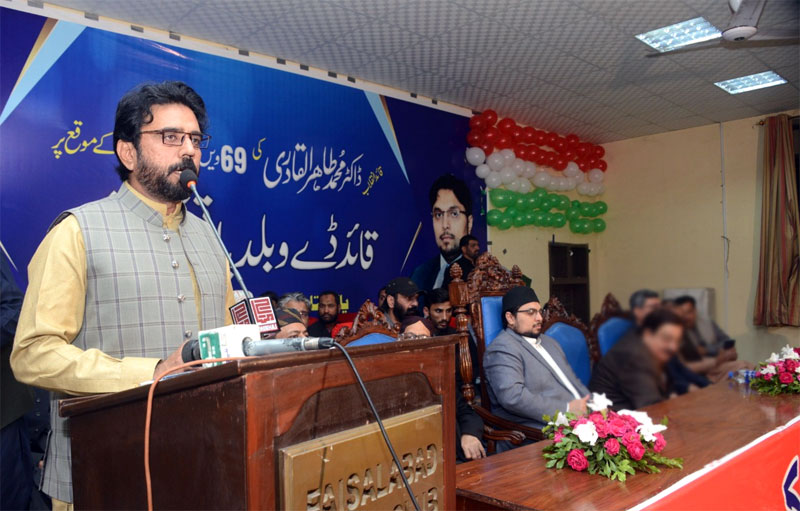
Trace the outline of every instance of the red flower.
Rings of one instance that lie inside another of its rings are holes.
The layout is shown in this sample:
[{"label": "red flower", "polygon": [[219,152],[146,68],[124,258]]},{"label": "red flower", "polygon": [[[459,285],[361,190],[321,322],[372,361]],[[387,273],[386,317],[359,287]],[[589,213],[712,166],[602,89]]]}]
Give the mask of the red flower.
[{"label": "red flower", "polygon": [[605,441],[604,447],[606,451],[609,455],[614,456],[619,453],[620,447],[618,440],[615,438],[611,438]]},{"label": "red flower", "polygon": [[797,348],[794,348],[795,354],[796,352],[799,356],[800,354],[800,347],[795,347]]},{"label": "red flower", "polygon": [[564,435],[559,431],[554,434],[554,438],[553,440],[555,444],[556,444],[562,441],[564,437]]},{"label": "red flower", "polygon": [[623,435],[621,440],[622,444],[628,447],[632,444],[641,444],[640,435],[635,432],[628,432]]},{"label": "red flower", "polygon": [[632,459],[637,460],[641,460],[645,452],[644,446],[639,442],[635,443],[629,443],[626,447]]},{"label": "red flower", "polygon": [[794,378],[792,374],[788,372],[781,372],[779,375],[779,381],[784,384],[789,384],[793,382]]},{"label": "red flower", "polygon": [[633,416],[629,415],[621,415],[620,417],[629,425],[631,430],[635,430],[640,424]]},{"label": "red flower", "polygon": [[790,359],[788,359],[784,361],[784,366],[785,364],[786,371],[791,373],[796,371],[797,367],[800,366],[800,362],[796,360]]},{"label": "red flower", "polygon": [[771,381],[773,376],[773,374],[769,373],[765,373],[761,376],[767,381]]},{"label": "red flower", "polygon": [[666,441],[661,433],[655,433],[656,440],[655,440],[654,444],[653,449],[656,453],[660,453],[664,448],[666,445]]},{"label": "red flower", "polygon": [[629,426],[627,422],[618,417],[616,417],[608,422],[608,433],[616,437],[621,437],[629,431]]},{"label": "red flower", "polygon": [[580,471],[586,470],[588,467],[588,461],[581,449],[572,449],[567,456],[567,463],[573,470]]}]

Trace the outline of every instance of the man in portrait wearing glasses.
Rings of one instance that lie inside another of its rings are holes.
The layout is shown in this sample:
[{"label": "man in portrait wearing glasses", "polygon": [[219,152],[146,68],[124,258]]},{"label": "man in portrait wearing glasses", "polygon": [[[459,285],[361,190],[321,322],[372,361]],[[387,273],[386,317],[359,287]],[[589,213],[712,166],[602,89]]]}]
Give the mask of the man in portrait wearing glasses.
[{"label": "man in portrait wearing glasses", "polygon": [[[488,382],[492,413],[505,419],[531,427],[540,429],[544,426],[543,415],[554,415],[556,411],[585,414],[589,392],[573,372],[562,349],[554,339],[542,334],[542,308],[533,289],[526,287],[515,287],[508,291],[502,301],[503,322],[506,327],[489,345],[484,356],[484,372]],[[497,445],[498,451],[510,448],[510,444],[504,442]]]},{"label": "man in portrait wearing glasses", "polygon": [[198,172],[202,149],[208,146],[209,136],[204,133],[208,121],[202,97],[182,82],[144,83],[124,95],[117,106],[113,138],[122,186],[108,197],[67,210],[57,217],[30,262],[28,286],[19,319],[11,361],[17,380],[52,391],[51,415],[52,431],[44,464],[43,491],[53,498],[53,510],[72,509],[71,449],[68,420],[59,416],[57,401],[70,396],[115,392],[133,388],[182,364],[181,345],[200,331],[230,324],[228,309],[234,302],[228,263],[210,227],[182,204],[191,195],[179,185],[179,175],[185,168]]},{"label": "man in portrait wearing glasses", "polygon": [[473,221],[472,206],[472,198],[465,182],[450,174],[445,174],[434,181],[429,192],[429,197],[435,241],[439,250],[439,254],[415,268],[412,274],[411,278],[421,290],[426,291],[441,287],[449,282],[449,268],[452,263],[463,258],[460,246],[461,238],[470,233]]}]

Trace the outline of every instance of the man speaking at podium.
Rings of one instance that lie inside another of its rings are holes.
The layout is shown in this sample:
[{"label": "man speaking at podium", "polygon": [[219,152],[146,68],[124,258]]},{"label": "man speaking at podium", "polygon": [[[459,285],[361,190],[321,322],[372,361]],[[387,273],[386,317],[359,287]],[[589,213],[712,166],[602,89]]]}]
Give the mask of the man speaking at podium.
[{"label": "man speaking at podium", "polygon": [[29,284],[21,312],[11,362],[17,380],[53,391],[51,407],[52,432],[45,460],[43,490],[53,498],[53,510],[72,508],[72,486],[69,423],[58,415],[57,400],[70,396],[123,391],[159,376],[180,364],[182,342],[196,336],[199,330],[219,327],[230,322],[227,308],[234,303],[229,266],[210,226],[186,210],[182,202],[191,196],[179,183],[180,172],[187,168],[198,171],[202,150],[211,138],[204,133],[208,122],[202,97],[181,81],[141,85],[124,95],[117,107],[113,137],[119,175],[123,182],[116,192],[105,198],[70,209],[58,216],[29,263]]}]

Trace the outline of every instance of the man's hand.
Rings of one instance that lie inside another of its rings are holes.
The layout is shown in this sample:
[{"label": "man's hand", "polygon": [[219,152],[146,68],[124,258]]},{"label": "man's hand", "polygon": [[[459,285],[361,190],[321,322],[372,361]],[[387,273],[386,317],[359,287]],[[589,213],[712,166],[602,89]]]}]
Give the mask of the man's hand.
[{"label": "man's hand", "polygon": [[577,415],[585,415],[587,412],[587,403],[590,397],[588,393],[585,397],[578,399],[572,401],[568,403],[567,411],[573,413]]},{"label": "man's hand", "polygon": [[737,360],[738,354],[735,347],[728,349],[721,349],[717,356],[718,364],[724,363],[724,362]]},{"label": "man's hand", "polygon": [[481,442],[477,437],[466,434],[461,435],[461,446],[467,459],[477,459],[486,457],[486,452]]},{"label": "man's hand", "polygon": [[183,364],[182,353],[183,346],[189,341],[187,340],[174,352],[170,354],[168,358],[159,362],[156,366],[154,372],[154,380],[158,380],[162,376],[172,369]]}]

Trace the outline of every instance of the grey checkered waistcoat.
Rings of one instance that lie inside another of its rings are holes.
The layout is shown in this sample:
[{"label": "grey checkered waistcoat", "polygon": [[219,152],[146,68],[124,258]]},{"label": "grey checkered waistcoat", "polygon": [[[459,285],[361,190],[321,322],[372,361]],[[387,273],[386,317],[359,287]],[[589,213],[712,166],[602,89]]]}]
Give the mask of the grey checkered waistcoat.
[{"label": "grey checkered waistcoat", "polygon": [[[72,344],[84,350],[97,349],[115,358],[132,357],[165,358],[180,346],[184,339],[197,336],[198,330],[224,326],[226,317],[227,261],[213,234],[211,227],[187,210],[177,233],[163,227],[162,216],[139,199],[123,184],[119,191],[105,198],[62,213],[53,226],[72,213],[78,220],[86,248],[87,268],[85,309],[82,327]],[[54,392],[51,399],[51,415],[52,433],[48,444],[42,490],[60,501],[72,502],[71,451],[68,420],[58,416],[57,400],[70,396]],[[197,309],[189,265],[194,271],[201,298],[202,325],[198,325]]]}]

